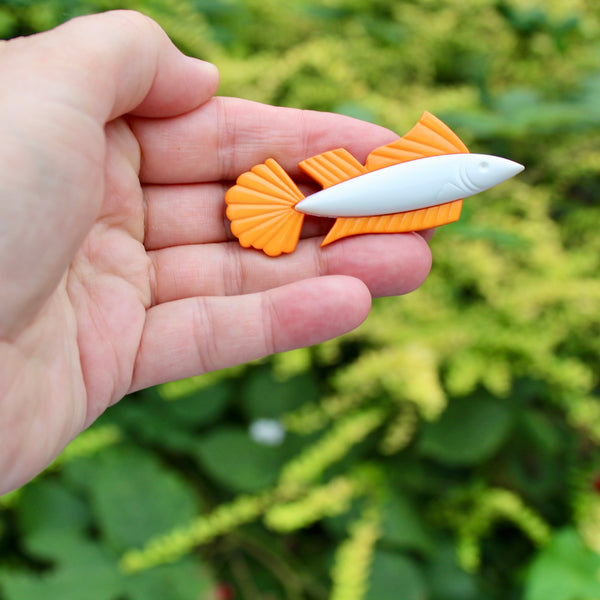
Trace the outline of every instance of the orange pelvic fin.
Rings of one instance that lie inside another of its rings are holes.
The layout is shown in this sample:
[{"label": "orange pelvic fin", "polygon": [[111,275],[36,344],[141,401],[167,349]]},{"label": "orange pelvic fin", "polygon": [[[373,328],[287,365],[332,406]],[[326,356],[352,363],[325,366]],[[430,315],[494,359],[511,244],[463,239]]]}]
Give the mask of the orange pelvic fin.
[{"label": "orange pelvic fin", "polygon": [[306,173],[325,188],[366,173],[368,170],[347,150],[341,148],[333,150],[314,156],[299,163],[299,167]]},{"label": "orange pelvic fin", "polygon": [[431,156],[446,154],[469,153],[468,149],[456,134],[440,120],[429,112],[424,112],[417,124],[404,136],[389,144],[375,149],[369,155],[366,162],[366,167],[370,171],[400,163]]},{"label": "orange pelvic fin", "polygon": [[304,215],[293,208],[304,197],[296,185],[280,165],[273,159],[267,159],[265,163],[254,166],[251,170],[239,176],[235,185],[226,192],[225,199],[227,206],[227,216],[231,222],[231,230],[244,248],[253,247],[264,251],[267,255],[272,256],[293,252],[299,239]]},{"label": "orange pelvic fin", "polygon": [[338,218],[320,246],[327,245],[339,239],[355,235],[371,233],[400,233],[425,230],[457,221],[460,216],[463,200],[457,200],[427,208],[387,215],[368,217],[346,217]]}]

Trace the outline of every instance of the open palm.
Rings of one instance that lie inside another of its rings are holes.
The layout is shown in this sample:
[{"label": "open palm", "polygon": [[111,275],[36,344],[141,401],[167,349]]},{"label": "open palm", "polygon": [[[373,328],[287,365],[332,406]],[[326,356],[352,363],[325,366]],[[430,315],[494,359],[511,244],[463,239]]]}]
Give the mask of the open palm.
[{"label": "open palm", "polygon": [[18,486],[43,468],[70,440],[127,393],[154,384],[229,366],[268,354],[322,341],[356,327],[368,314],[371,296],[406,293],[419,285],[427,275],[431,258],[425,241],[419,235],[359,236],[320,250],[319,225],[308,223],[307,233],[294,254],[274,259],[241,247],[232,238],[225,217],[223,193],[238,174],[271,155],[297,178],[296,164],[304,158],[342,145],[359,158],[395,137],[388,130],[340,116],[271,107],[241,100],[213,97],[219,79],[213,66],[181,56],[155,24],[136,13],[120,12],[79,19],[49,33],[0,46],[0,76],[14,83],[14,93],[0,97],[0,112],[7,120],[0,136],[0,380],[0,492]]}]

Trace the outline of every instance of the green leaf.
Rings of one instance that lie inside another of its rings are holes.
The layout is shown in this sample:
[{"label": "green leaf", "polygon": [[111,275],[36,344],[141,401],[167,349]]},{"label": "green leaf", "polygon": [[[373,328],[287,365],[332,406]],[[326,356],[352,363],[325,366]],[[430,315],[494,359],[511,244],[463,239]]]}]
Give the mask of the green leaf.
[{"label": "green leaf", "polygon": [[458,564],[455,550],[452,543],[437,542],[436,551],[427,566],[426,577],[431,591],[436,600],[479,600],[478,592],[475,577],[461,569]]},{"label": "green leaf", "polygon": [[423,525],[420,514],[406,495],[395,492],[390,494],[383,506],[382,520],[383,519],[381,540],[401,548],[417,550],[426,553],[432,549],[432,542]]},{"label": "green leaf", "polygon": [[223,413],[233,393],[233,389],[231,383],[227,381],[221,381],[207,388],[197,390],[194,394],[162,404],[162,409],[168,413],[169,419],[175,421],[179,426],[187,428],[202,426],[215,422]]},{"label": "green leaf", "polygon": [[44,530],[57,531],[63,533],[84,531],[91,524],[91,516],[89,508],[83,500],[59,481],[54,479],[37,479],[23,488],[22,493],[16,508],[20,529],[23,535],[27,536]]},{"label": "green leaf", "polygon": [[205,570],[200,567],[196,560],[185,559],[175,564],[159,566],[132,576],[124,583],[128,594],[127,600],[196,600],[212,598],[210,591],[215,588],[215,583]]},{"label": "green leaf", "polygon": [[561,437],[557,427],[546,414],[538,410],[531,409],[524,412],[521,416],[521,421],[520,425],[526,438],[541,449],[545,454],[554,455],[561,450]]},{"label": "green leaf", "polygon": [[71,534],[60,535],[56,531],[53,536],[55,543],[61,546],[61,554],[69,559],[41,576],[23,571],[10,571],[0,572],[0,579],[5,600],[114,600],[124,598],[128,600],[196,600],[209,597],[209,591],[214,588],[214,583],[208,574],[195,561],[188,559],[173,565],[162,566],[131,576],[124,575],[118,568],[118,557],[105,550],[100,544]]},{"label": "green leaf", "polygon": [[83,539],[71,533],[60,535],[55,531],[51,536],[60,548],[59,554],[70,559],[59,567],[42,576],[16,571],[11,571],[0,574],[0,579],[6,600],[82,600],[113,600],[119,596],[123,576],[118,572],[116,559],[110,557],[98,544]]},{"label": "green leaf", "polygon": [[415,562],[403,555],[380,551],[376,551],[374,555],[368,589],[365,600],[378,600],[398,598],[405,600],[427,600],[427,592],[423,574]]},{"label": "green leaf", "polygon": [[208,473],[220,483],[231,490],[247,492],[256,491],[272,485],[276,482],[280,470],[286,459],[287,452],[282,452],[281,447],[275,447],[260,445],[253,440],[245,429],[229,426],[216,429],[203,437],[196,445],[196,456],[201,466],[206,469]]},{"label": "green leaf", "polygon": [[139,392],[135,396],[123,399],[111,412],[110,419],[142,441],[178,453],[187,454],[194,445],[198,430],[217,421],[225,411],[233,393],[232,383],[225,381],[218,381],[212,385],[201,384],[193,385],[195,380],[185,380],[177,383],[184,387],[168,395],[163,394],[162,386]]},{"label": "green leaf", "polygon": [[508,406],[489,397],[476,396],[478,397],[462,398],[453,400],[438,421],[424,425],[418,447],[423,455],[449,465],[471,465],[480,463],[491,457],[507,438],[513,423],[513,414]]},{"label": "green leaf", "polygon": [[578,533],[574,529],[566,528],[556,533],[551,543],[541,551],[531,565],[527,576],[525,588],[525,600],[592,600],[600,597],[600,556],[585,547]]},{"label": "green leaf", "polygon": [[172,421],[169,414],[171,403],[153,398],[148,391],[149,398],[144,391],[135,400],[126,398],[121,401],[110,414],[110,418],[117,422],[119,426],[131,433],[138,439],[149,444],[153,444],[165,449],[186,452],[195,437],[188,430]]},{"label": "green leaf", "polygon": [[84,469],[83,465],[78,474],[79,481],[88,491],[100,530],[107,541],[118,551],[143,545],[149,538],[190,522],[197,512],[195,495],[187,484],[179,475],[163,466],[155,457],[130,446],[121,446],[108,449],[88,462]]},{"label": "green leaf", "polygon": [[70,541],[72,537],[81,534],[91,525],[92,517],[89,507],[84,501],[56,480],[38,479],[25,487],[17,507],[17,513],[19,525],[26,547],[31,553],[40,558],[51,559],[55,561],[69,561],[71,548]]},{"label": "green leaf", "polygon": [[320,393],[317,381],[311,374],[305,373],[283,380],[276,379],[270,369],[263,368],[253,371],[242,391],[242,404],[245,412],[251,420],[263,418],[270,418],[275,419],[286,413],[296,409],[305,403],[318,401]]},{"label": "green leaf", "polygon": [[[165,395],[161,388],[155,388],[141,392],[134,397],[123,399],[113,412],[112,417],[120,423],[124,423],[126,427],[140,432],[145,439],[159,443],[167,436],[176,444],[178,440],[184,440],[188,430],[195,430],[215,422],[224,412],[233,394],[232,384],[227,381],[219,381],[213,385],[196,388],[187,386],[178,394]],[[184,384],[190,380],[176,383]]]}]

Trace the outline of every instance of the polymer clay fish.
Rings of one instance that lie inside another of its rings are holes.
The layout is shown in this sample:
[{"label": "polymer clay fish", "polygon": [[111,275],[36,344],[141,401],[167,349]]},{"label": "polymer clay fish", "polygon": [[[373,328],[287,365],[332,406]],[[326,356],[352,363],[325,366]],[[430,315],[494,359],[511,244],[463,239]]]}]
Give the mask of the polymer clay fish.
[{"label": "polymer clay fish", "polygon": [[364,166],[344,148],[332,150],[301,161],[298,166],[324,188],[306,197],[275,159],[269,159],[239,176],[235,185],[227,191],[225,199],[232,232],[244,248],[254,247],[273,257],[294,251],[298,242],[305,214],[336,219],[321,246],[352,235],[372,233],[398,233],[424,230],[454,222],[460,217],[463,199],[495,186],[521,172],[525,167],[508,159],[482,154],[471,154],[455,133],[432,114],[425,112],[417,123],[404,137],[371,151]]}]

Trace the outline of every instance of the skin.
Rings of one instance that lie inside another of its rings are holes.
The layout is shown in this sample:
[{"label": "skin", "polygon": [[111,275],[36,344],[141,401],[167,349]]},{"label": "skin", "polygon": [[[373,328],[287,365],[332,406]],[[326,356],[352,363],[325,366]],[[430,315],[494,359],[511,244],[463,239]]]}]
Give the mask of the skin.
[{"label": "skin", "polygon": [[231,236],[224,212],[224,192],[240,173],[271,155],[296,179],[301,179],[296,164],[302,159],[342,145],[362,161],[371,149],[398,137],[386,129],[342,116],[267,106],[238,99],[213,97],[219,84],[216,66],[180,54],[157,24],[136,12],[119,11],[75,19],[49,32],[0,44],[0,80],[7,84],[0,96],[0,438],[0,494],[18,487],[41,471],[69,442],[121,397],[141,388],[221,368],[332,338],[357,327],[367,316],[374,296],[405,294],[419,286],[428,274],[431,258],[425,238],[417,234],[357,236],[320,249],[321,234],[330,224],[309,224],[295,254],[272,259],[254,250],[243,250]]}]

